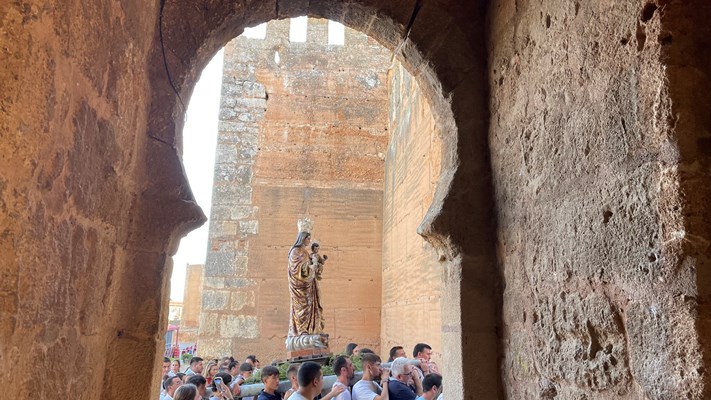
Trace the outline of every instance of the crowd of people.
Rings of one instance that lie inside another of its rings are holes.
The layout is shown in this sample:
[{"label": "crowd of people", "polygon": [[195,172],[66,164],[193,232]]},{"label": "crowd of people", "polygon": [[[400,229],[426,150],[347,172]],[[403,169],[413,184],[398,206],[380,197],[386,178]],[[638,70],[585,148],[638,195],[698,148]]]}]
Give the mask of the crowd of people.
[{"label": "crowd of people", "polygon": [[[292,387],[283,393],[279,392],[280,372],[276,366],[270,365],[260,369],[260,361],[252,354],[241,363],[230,357],[207,360],[194,356],[182,373],[180,361],[164,358],[162,389],[159,400],[231,400],[243,397],[241,387],[258,370],[264,387],[255,398],[261,400],[442,400],[442,377],[437,366],[431,359],[432,347],[421,342],[414,347],[411,360],[402,346],[394,346],[390,351],[386,366],[382,365],[381,358],[371,350],[352,343],[346,347],[345,353],[334,358],[331,365],[337,380],[328,392],[324,395],[322,365],[311,361],[290,365],[285,373]],[[362,377],[355,382],[354,356],[359,359],[362,367]]]}]

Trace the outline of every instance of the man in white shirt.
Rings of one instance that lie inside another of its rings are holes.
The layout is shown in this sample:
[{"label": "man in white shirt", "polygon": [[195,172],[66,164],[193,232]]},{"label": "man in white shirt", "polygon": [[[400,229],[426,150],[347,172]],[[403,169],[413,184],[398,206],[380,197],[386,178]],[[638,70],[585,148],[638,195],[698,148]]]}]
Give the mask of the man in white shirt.
[{"label": "man in white shirt", "polygon": [[194,357],[190,360],[190,364],[189,367],[185,372],[186,375],[192,375],[196,374],[198,375],[202,375],[203,369],[203,359],[199,357]]},{"label": "man in white shirt", "polygon": [[[388,400],[388,382],[390,374],[390,370],[381,368],[381,361],[380,357],[372,353],[367,353],[362,355],[363,378],[354,385],[352,393],[352,400]],[[377,377],[381,378],[382,387],[372,380]]]},{"label": "man in white shirt", "polygon": [[161,400],[173,400],[173,396],[178,387],[182,386],[182,380],[176,376],[172,376],[174,377],[169,377],[165,379],[163,385],[165,389],[165,393],[161,396]]},{"label": "man in white shirt", "polygon": [[337,381],[333,384],[333,388],[340,386],[345,390],[337,396],[335,400],[351,400],[351,394],[349,390],[349,385],[350,381],[354,376],[354,369],[352,361],[348,357],[340,356],[334,360],[333,367],[335,373],[337,377]]},{"label": "man in white shirt", "polygon": [[321,366],[314,362],[304,362],[299,368],[297,375],[299,385],[299,389],[288,398],[291,400],[312,400],[321,393],[323,385]]}]

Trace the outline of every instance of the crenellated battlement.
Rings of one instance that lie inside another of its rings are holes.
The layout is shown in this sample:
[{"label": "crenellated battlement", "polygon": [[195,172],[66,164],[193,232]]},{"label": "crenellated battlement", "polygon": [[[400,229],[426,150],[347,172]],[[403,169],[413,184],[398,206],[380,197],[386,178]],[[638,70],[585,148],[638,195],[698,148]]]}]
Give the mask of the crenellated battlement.
[{"label": "crenellated battlement", "polygon": [[296,46],[307,44],[321,46],[325,48],[357,46],[374,42],[366,36],[337,22],[316,18],[304,17],[281,20],[275,20],[246,29],[239,39],[270,42],[284,42]]}]

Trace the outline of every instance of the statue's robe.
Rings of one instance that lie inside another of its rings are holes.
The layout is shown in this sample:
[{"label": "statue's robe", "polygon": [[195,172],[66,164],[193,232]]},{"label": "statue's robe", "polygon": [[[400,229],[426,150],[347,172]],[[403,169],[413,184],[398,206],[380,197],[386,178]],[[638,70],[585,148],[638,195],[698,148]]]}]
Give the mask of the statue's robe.
[{"label": "statue's robe", "polygon": [[290,314],[289,337],[304,334],[315,334],[322,333],[324,328],[323,311],[320,300],[318,281],[321,277],[321,270],[318,265],[312,265],[310,255],[301,248],[293,248],[289,255],[288,272],[290,299]]}]

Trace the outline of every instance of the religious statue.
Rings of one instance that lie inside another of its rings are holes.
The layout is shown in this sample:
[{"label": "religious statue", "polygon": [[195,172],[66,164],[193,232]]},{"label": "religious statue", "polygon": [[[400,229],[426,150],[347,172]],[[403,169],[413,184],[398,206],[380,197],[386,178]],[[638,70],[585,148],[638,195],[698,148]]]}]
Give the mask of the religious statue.
[{"label": "religious statue", "polygon": [[318,284],[323,268],[323,262],[318,262],[318,257],[311,257],[310,251],[312,222],[308,219],[298,221],[299,232],[296,241],[289,251],[288,264],[288,273],[290,297],[290,322],[288,336],[292,337],[302,335],[315,335],[323,333],[324,326],[323,311],[321,304]]}]

